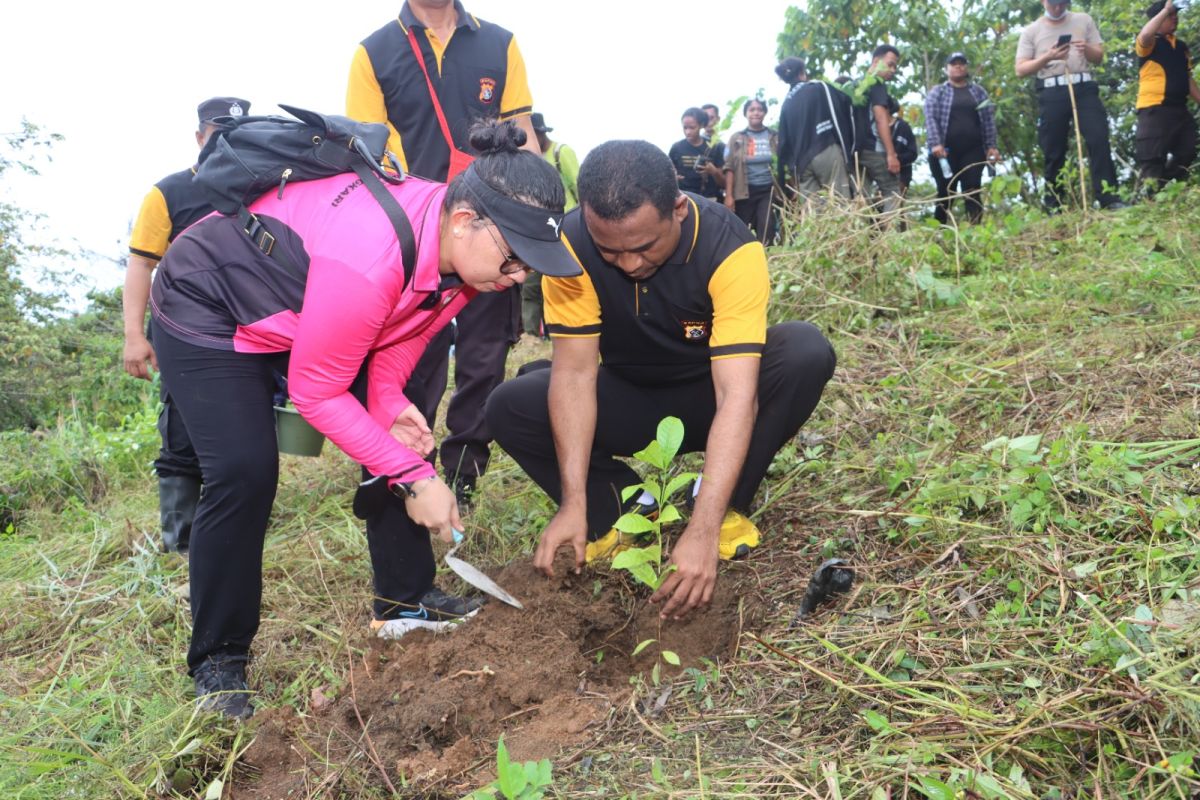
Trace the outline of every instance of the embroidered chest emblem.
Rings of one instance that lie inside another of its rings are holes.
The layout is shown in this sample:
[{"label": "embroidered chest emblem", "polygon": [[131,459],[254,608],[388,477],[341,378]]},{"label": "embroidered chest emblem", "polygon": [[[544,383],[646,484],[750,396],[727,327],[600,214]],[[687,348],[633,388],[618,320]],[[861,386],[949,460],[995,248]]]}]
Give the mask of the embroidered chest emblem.
[{"label": "embroidered chest emblem", "polygon": [[491,103],[494,98],[496,86],[496,80],[486,77],[479,80],[480,87],[479,100],[485,103]]},{"label": "embroidered chest emblem", "polygon": [[683,328],[685,340],[699,340],[707,338],[709,334],[709,323],[706,321],[680,321]]}]

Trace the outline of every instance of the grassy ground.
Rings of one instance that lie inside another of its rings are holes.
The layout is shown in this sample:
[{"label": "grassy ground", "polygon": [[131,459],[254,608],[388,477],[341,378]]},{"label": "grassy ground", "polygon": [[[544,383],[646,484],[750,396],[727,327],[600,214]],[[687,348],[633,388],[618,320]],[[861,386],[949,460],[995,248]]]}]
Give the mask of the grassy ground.
[{"label": "grassy ground", "polygon": [[[595,747],[556,759],[553,797],[1054,798],[1191,798],[1200,792],[1200,575],[1200,380],[1197,376],[1199,191],[1114,214],[1043,218],[1014,211],[962,232],[921,225],[880,235],[854,213],[792,226],[793,246],[773,253],[774,320],[808,318],[824,327],[839,353],[839,370],[813,420],[773,466],[758,517],[768,543],[754,555],[769,621],[744,633],[734,659],[681,674],[667,694],[637,678],[634,702],[611,719]],[[0,487],[19,514],[0,540],[0,797],[218,797],[254,731],[193,713],[182,665],[188,625],[182,561],[152,552],[157,500],[144,466],[155,439],[149,413],[118,433],[94,431],[77,418],[44,435],[7,434],[0,441]],[[336,692],[345,682],[345,651],[361,646],[369,579],[364,540],[347,507],[354,471],[341,455],[329,452],[320,460],[287,459],[266,555],[266,593],[253,677],[262,705],[308,709],[315,688]],[[526,555],[551,508],[502,454],[483,484],[471,559],[495,563]],[[858,571],[854,591],[797,626],[790,624],[811,569],[830,555],[848,559]],[[387,796],[370,763],[353,764],[321,797]]]}]

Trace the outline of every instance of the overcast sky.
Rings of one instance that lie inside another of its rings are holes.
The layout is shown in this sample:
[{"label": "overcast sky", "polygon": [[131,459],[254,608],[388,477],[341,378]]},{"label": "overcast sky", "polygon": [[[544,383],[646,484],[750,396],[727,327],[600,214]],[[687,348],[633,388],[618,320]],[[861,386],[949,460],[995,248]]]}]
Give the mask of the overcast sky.
[{"label": "overcast sky", "polygon": [[[37,179],[6,175],[5,198],[46,216],[46,231],[101,255],[123,259],[130,225],[145,192],[161,177],[190,165],[195,156],[195,105],[208,96],[230,94],[250,99],[253,113],[277,113],[276,102],[343,114],[346,78],[353,51],[361,40],[399,13],[400,0],[320,3],[309,0],[210,0],[188,4],[158,0],[117,0],[108,3],[40,2],[6,4],[0,31],[0,133],[16,130],[22,117],[67,138],[53,148],[54,160]],[[541,3],[473,0],[466,9],[513,31],[525,57],[536,108],[555,129],[551,138],[573,145],[579,153],[610,138],[645,138],[665,148],[682,136],[678,118],[686,107],[711,102],[720,105],[763,88],[768,98],[781,98],[786,88],[775,76],[776,42],[790,0],[621,0]],[[122,282],[122,267],[97,259],[81,266],[90,285],[107,288]]]}]

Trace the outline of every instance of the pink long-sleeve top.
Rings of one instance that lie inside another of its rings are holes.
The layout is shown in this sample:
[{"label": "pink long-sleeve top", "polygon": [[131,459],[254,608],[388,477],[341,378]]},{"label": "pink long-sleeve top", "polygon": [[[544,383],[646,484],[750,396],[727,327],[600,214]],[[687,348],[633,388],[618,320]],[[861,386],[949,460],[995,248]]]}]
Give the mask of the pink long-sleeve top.
[{"label": "pink long-sleeve top", "polygon": [[[446,288],[439,273],[439,222],[445,185],[412,178],[389,188],[410,219],[417,240],[417,263],[411,284],[405,287],[399,244],[386,214],[354,174],[288,185],[281,199],[271,191],[250,206],[276,237],[275,251],[269,257],[258,249],[232,216],[207,216],[176,239],[162,263],[152,289],[152,313],[165,332],[198,346],[249,353],[290,352],[288,392],[299,413],[341,449],[375,475],[387,474],[412,480],[435,475],[433,467],[388,432],[397,415],[411,405],[402,390],[427,344],[476,293],[460,284]],[[369,399],[365,409],[348,391],[365,361]]]}]

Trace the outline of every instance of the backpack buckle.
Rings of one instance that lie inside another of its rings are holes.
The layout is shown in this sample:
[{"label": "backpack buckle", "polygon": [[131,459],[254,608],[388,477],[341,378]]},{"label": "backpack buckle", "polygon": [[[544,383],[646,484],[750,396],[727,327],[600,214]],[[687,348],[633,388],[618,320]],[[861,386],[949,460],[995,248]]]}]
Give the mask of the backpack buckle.
[{"label": "backpack buckle", "polygon": [[261,228],[255,240],[256,246],[266,255],[270,255],[276,240],[272,234],[263,227]]}]

